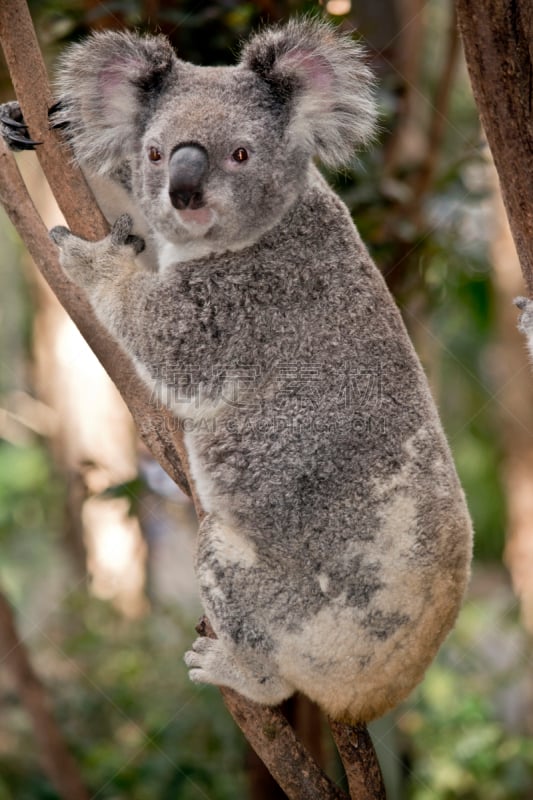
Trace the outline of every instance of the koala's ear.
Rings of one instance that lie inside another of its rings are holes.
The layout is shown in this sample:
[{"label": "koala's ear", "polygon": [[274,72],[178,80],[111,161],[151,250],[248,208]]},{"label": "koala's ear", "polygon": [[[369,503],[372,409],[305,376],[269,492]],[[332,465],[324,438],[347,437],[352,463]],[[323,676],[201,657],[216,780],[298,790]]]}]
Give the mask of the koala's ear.
[{"label": "koala's ear", "polygon": [[327,166],[338,167],[350,162],[354,148],[368,141],[374,131],[376,115],[373,87],[374,77],[364,62],[365,50],[348,36],[340,34],[329,24],[315,19],[303,18],[279,27],[268,28],[254,36],[243,49],[241,65],[251,70],[267,82],[279,101],[290,103],[291,112],[290,125],[299,142],[307,141],[313,155],[318,156]]},{"label": "koala's ear", "polygon": [[89,164],[93,170],[104,174],[112,171],[135,146],[135,139],[140,135],[165,83],[178,61],[168,40],[162,36],[140,36],[126,32],[107,31],[93,34],[81,43],[69,47],[60,60],[56,83],[61,109],[54,116],[52,122],[59,125],[64,124],[80,164]]}]

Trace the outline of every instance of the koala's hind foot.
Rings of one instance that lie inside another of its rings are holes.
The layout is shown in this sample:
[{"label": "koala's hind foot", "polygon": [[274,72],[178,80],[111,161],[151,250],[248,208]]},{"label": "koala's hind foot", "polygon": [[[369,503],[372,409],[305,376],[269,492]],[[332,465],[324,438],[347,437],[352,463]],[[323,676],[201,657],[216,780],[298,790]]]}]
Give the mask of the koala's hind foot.
[{"label": "koala's hind foot", "polygon": [[189,671],[189,676],[192,681],[198,683],[205,683],[228,687],[256,702],[268,705],[277,705],[293,694],[294,689],[277,675],[267,668],[256,675],[256,669],[252,671],[239,661],[230,651],[223,641],[200,636],[193,644],[191,650],[186,653],[184,659]]},{"label": "koala's hind foot", "polygon": [[137,236],[131,234],[133,221],[129,215],[123,214],[115,222],[109,235],[99,242],[91,242],[73,234],[63,226],[57,226],[50,231],[50,235],[61,251],[60,262],[64,270],[75,283],[85,289],[91,289],[107,278],[111,278],[128,268],[135,268],[134,257],[144,249],[144,240]]},{"label": "koala's hind foot", "polygon": [[196,640],[185,658],[192,681],[226,686],[259,703],[274,705],[294,694],[294,686],[281,677],[277,665],[274,645],[268,633],[269,623],[261,608],[254,608],[249,595],[250,581],[257,581],[257,555],[251,541],[233,525],[224,522],[213,512],[202,519],[198,535],[197,572],[205,611],[219,639],[201,637]]}]

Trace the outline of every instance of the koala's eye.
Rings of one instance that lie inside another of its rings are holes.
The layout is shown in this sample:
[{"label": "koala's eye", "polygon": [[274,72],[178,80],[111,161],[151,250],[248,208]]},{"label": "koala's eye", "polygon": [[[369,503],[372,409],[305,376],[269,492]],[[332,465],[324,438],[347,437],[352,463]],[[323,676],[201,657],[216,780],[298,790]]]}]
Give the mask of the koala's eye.
[{"label": "koala's eye", "polygon": [[248,151],[244,148],[240,147],[235,150],[232,154],[232,158],[235,162],[240,163],[245,162],[248,158]]},{"label": "koala's eye", "polygon": [[152,162],[157,162],[161,160],[162,156],[161,152],[157,147],[153,146],[152,145],[149,149],[148,154],[149,160]]}]

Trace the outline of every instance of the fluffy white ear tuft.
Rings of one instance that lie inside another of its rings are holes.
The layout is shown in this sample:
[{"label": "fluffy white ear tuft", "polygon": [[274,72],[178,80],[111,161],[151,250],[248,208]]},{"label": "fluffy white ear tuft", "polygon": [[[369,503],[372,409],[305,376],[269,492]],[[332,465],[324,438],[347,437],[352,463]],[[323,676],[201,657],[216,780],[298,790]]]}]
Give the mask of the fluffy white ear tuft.
[{"label": "fluffy white ear tuft", "polygon": [[244,48],[241,59],[241,65],[253,71],[267,83],[278,100],[291,104],[291,130],[299,142],[307,142],[311,153],[319,157],[328,166],[339,167],[349,162],[356,147],[368,141],[375,131],[376,113],[373,85],[375,78],[365,62],[365,49],[348,36],[340,34],[330,24],[314,19],[304,18],[290,21],[287,25],[268,29],[254,36]]},{"label": "fluffy white ear tuft", "polygon": [[144,115],[148,113],[177,61],[169,42],[162,36],[140,36],[126,32],[109,31],[93,34],[86,40],[67,49],[60,61],[56,83],[61,106],[51,121],[57,125],[65,124],[79,162],[90,166],[93,171],[103,174],[111,172],[134,145],[135,135]]}]

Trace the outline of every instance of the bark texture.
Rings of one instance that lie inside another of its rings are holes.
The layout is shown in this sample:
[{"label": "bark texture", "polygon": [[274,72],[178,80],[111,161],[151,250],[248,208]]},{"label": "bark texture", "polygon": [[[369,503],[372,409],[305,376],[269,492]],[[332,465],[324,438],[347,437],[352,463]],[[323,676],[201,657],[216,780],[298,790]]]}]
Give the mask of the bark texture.
[{"label": "bark texture", "polygon": [[[293,729],[279,708],[267,708],[247,701],[243,703],[240,695],[229,688],[221,687],[222,696],[236,723],[241,729],[252,747],[259,753],[262,738],[266,736],[270,744],[268,750],[261,752],[261,757],[267,767],[287,796],[296,800],[348,800],[347,795],[330,780],[308,753],[300,741],[295,737]],[[217,638],[208,620],[204,615],[196,629],[200,636]],[[363,795],[354,793],[351,800],[381,800],[385,795],[375,794]],[[331,724],[338,724],[344,737],[349,738],[352,727],[338,722]],[[291,764],[291,770],[280,773],[277,767],[286,760]],[[373,758],[377,766],[376,756],[372,747]],[[345,752],[349,757],[355,754]],[[344,764],[343,754],[339,751]]]},{"label": "bark texture", "polygon": [[362,724],[350,726],[331,720],[330,725],[333,737],[345,768],[351,800],[385,800],[385,791],[381,772],[367,727]]},{"label": "bark texture", "polygon": [[456,0],[457,15],[475,100],[497,170],[504,203],[529,294],[533,294],[533,30],[533,15],[530,0]]}]

